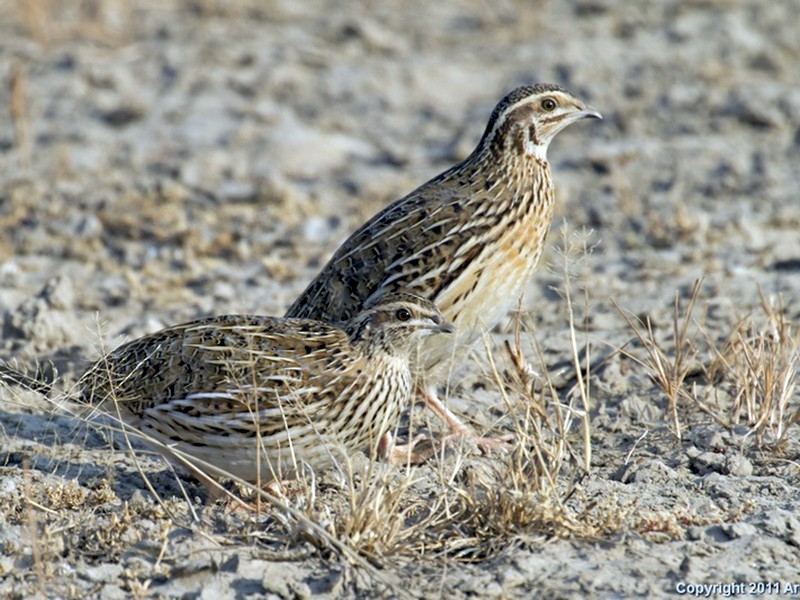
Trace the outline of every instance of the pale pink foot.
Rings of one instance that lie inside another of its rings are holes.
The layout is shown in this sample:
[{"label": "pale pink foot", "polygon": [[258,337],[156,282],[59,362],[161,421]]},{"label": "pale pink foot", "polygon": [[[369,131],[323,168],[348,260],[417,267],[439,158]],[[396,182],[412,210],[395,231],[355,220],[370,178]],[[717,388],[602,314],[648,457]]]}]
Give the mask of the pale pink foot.
[{"label": "pale pink foot", "polygon": [[418,386],[417,391],[424,403],[429,408],[447,425],[449,432],[445,440],[447,442],[461,438],[472,440],[476,443],[482,454],[488,454],[492,452],[509,452],[515,447],[515,436],[511,434],[505,434],[496,438],[479,436],[473,430],[442,403],[435,395]]},{"label": "pale pink foot", "polygon": [[[412,439],[409,443],[400,445],[395,444],[393,435],[388,431],[381,439],[378,446],[378,456],[393,465],[413,464],[415,465],[420,464],[426,461],[436,453],[436,449],[430,439],[425,434],[419,434]],[[425,442],[426,447],[417,449],[421,442]]]}]

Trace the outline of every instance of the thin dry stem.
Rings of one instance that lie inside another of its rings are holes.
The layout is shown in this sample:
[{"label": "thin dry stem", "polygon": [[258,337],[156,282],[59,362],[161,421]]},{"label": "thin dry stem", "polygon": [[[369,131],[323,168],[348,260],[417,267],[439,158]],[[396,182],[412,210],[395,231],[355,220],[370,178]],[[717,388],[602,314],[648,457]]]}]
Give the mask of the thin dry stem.
[{"label": "thin dry stem", "polygon": [[[586,358],[582,367],[579,355],[574,312],[571,293],[570,275],[571,265],[569,251],[562,252],[563,260],[564,288],[563,292],[569,323],[569,329],[574,369],[583,409],[582,420],[582,432],[584,440],[584,468],[587,473],[591,471],[591,434],[590,411],[590,390],[589,386],[590,374],[590,346],[588,338],[588,329],[584,320]],[[563,246],[565,250],[570,247],[569,231],[565,221],[561,229]],[[584,319],[588,319],[588,286],[584,286],[585,300]],[[590,254],[584,236],[582,247],[582,254],[584,258]]]},{"label": "thin dry stem", "polygon": [[678,292],[675,293],[672,324],[673,344],[673,356],[658,342],[649,317],[645,319],[644,324],[623,309],[613,300],[614,305],[646,351],[645,359],[640,359],[625,351],[626,355],[649,370],[652,378],[661,389],[667,398],[669,412],[673,427],[673,433],[678,440],[682,439],[681,427],[678,410],[678,403],[681,398],[694,399],[683,383],[690,373],[699,352],[696,343],[696,335],[689,338],[689,327],[702,284],[702,278],[694,282],[685,310],[682,315]]},{"label": "thin dry stem", "polygon": [[44,564],[42,558],[39,529],[39,525],[36,513],[34,509],[35,505],[31,499],[29,475],[30,472],[27,463],[27,459],[25,459],[23,464],[24,478],[24,489],[23,491],[27,506],[27,522],[31,543],[31,550],[34,567],[38,579],[39,591],[43,596],[46,594],[45,587],[45,581],[46,581]]},{"label": "thin dry stem", "polygon": [[30,158],[30,119],[26,102],[25,83],[26,75],[23,66],[17,62],[12,62],[8,73],[9,97],[9,110],[11,117],[15,141],[21,165],[28,166]]},{"label": "thin dry stem", "polygon": [[779,299],[776,307],[760,292],[760,307],[766,318],[766,323],[759,327],[754,316],[749,315],[738,322],[716,355],[709,369],[709,377],[722,377],[729,381],[733,398],[731,417],[732,424],[743,422],[749,426],[758,446],[773,445],[778,446],[785,442],[788,429],[800,421],[800,405],[796,397],[798,374],[800,370],[800,336],[793,330]]}]

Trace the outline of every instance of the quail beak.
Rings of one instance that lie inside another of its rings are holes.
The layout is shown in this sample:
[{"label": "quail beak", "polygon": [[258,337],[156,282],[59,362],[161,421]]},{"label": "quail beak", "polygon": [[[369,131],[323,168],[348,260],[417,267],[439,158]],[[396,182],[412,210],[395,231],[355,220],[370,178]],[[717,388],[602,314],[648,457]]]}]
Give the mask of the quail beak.
[{"label": "quail beak", "polygon": [[551,121],[557,124],[552,135],[573,123],[588,118],[592,118],[603,119],[601,113],[592,107],[579,102],[574,105],[574,111],[566,112],[551,118]]},{"label": "quail beak", "polygon": [[604,119],[599,111],[592,107],[585,104],[575,115],[576,116],[576,120],[580,119],[589,118]]},{"label": "quail beak", "polygon": [[455,332],[455,326],[450,322],[446,320],[443,320],[438,323],[438,327],[434,329],[434,333],[443,333],[450,334]]}]

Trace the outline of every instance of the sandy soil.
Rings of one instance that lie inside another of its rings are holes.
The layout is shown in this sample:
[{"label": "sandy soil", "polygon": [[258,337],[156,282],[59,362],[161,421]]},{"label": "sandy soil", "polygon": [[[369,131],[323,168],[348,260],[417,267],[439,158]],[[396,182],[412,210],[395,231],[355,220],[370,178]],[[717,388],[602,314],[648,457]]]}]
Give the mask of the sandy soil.
[{"label": "sandy soil", "polygon": [[[567,403],[575,394],[563,264],[568,257],[580,340],[589,337],[593,464],[568,502],[582,505],[596,525],[572,532],[540,525],[503,538],[512,542],[470,556],[446,551],[404,551],[354,560],[345,550],[320,549],[273,513],[251,517],[211,503],[191,477],[142,452],[134,460],[119,435],[75,417],[59,401],[0,386],[0,596],[127,597],[131,595],[184,598],[437,596],[494,598],[672,596],[693,585],[740,584],[738,588],[709,588],[710,594],[800,597],[799,427],[789,419],[798,408],[796,327],[800,314],[800,89],[798,84],[800,5],[794,2],[714,1],[614,2],[610,0],[380,3],[336,2],[125,2],[76,3],[75,9],[44,0],[0,4],[0,69],[7,82],[0,91],[0,357],[28,369],[54,364],[67,387],[86,363],[123,340],[196,316],[236,312],[281,314],[343,239],[365,218],[463,157],[476,144],[495,101],[516,85],[540,81],[561,82],[602,111],[604,121],[577,124],[559,136],[550,153],[560,201],[547,258],[523,299],[560,398]],[[689,357],[677,410],[682,437],[677,438],[666,394],[648,367],[648,353],[613,304],[653,324],[653,335],[669,357],[677,356],[671,320],[676,292],[684,311],[693,282],[704,277],[690,329],[699,351]],[[505,429],[500,391],[485,382],[486,353],[479,349],[453,381],[449,401],[484,431]],[[504,459],[455,453],[413,472],[417,497],[436,495],[446,469],[457,482]],[[785,432],[776,440],[780,415],[754,432],[752,418],[733,409],[749,393],[758,409],[769,375],[778,373],[786,392]],[[347,497],[333,475],[323,477],[323,500],[335,506]],[[774,360],[760,371],[744,349],[760,345]],[[784,330],[762,305],[785,315]],[[143,472],[163,501],[158,503],[143,482]],[[494,334],[497,345],[509,336],[510,326]],[[752,314],[752,327],[731,335]],[[572,444],[583,451],[577,426]]]}]

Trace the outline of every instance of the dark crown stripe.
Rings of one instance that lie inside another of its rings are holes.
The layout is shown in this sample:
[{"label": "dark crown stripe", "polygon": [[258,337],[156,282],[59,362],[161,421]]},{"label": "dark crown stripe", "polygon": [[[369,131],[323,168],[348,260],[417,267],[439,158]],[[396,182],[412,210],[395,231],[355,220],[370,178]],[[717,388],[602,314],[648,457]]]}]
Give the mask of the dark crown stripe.
[{"label": "dark crown stripe", "polygon": [[538,84],[522,86],[515,89],[508,93],[496,106],[491,115],[478,146],[481,150],[489,140],[495,138],[494,134],[504,118],[509,108],[522,101],[530,97],[550,92],[559,92],[571,95],[569,91],[559,85],[547,83],[538,83]]}]

